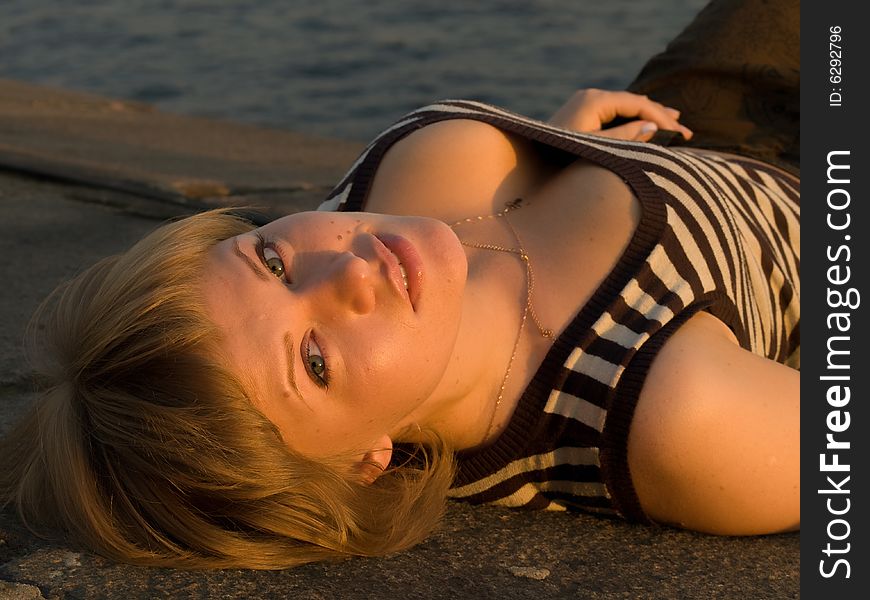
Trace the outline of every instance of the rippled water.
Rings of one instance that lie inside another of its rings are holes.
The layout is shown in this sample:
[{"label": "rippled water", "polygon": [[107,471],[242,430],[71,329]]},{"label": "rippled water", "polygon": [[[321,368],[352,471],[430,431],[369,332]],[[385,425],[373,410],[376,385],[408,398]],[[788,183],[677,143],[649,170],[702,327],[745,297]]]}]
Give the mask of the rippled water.
[{"label": "rippled water", "polygon": [[273,1],[269,0],[0,0],[0,77],[50,84],[151,103],[165,110],[239,120],[350,139],[367,139],[408,110],[440,98],[471,98],[490,102],[536,117],[548,117],[577,86],[624,88],[649,56],[663,48],[705,2],[701,0],[500,0],[422,2],[374,0]]}]

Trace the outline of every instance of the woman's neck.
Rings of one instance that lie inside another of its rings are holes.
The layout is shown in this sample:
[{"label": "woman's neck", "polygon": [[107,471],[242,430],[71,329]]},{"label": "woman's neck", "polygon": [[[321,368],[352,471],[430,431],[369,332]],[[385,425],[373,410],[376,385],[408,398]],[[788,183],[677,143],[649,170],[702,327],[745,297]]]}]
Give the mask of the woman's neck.
[{"label": "woman's neck", "polygon": [[[422,427],[436,430],[454,448],[462,450],[481,446],[490,441],[498,412],[511,412],[524,384],[523,369],[526,344],[517,338],[527,297],[526,268],[515,254],[466,247],[468,262],[468,277],[464,293],[461,320],[453,355],[441,383],[427,403],[427,410],[418,423]],[[502,225],[493,223],[481,227],[470,240],[488,239],[511,248],[509,233],[506,237]],[[460,239],[467,241],[459,230]]]}]

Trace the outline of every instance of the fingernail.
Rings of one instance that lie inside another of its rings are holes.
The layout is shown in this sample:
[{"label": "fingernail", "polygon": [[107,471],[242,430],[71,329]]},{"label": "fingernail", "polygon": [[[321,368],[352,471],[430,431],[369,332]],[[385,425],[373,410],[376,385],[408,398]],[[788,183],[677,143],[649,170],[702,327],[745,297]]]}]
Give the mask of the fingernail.
[{"label": "fingernail", "polygon": [[644,135],[656,132],[658,130],[658,126],[652,122],[647,122],[641,127],[640,132],[641,135]]}]

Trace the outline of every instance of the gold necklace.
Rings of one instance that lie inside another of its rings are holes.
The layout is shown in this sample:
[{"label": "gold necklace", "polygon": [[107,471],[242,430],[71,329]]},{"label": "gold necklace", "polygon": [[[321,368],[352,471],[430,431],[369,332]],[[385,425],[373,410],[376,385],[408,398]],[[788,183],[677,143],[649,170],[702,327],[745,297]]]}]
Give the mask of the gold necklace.
[{"label": "gold necklace", "polygon": [[526,267],[527,298],[522,311],[520,323],[509,361],[501,383],[494,407],[483,439],[486,440],[493,426],[496,414],[502,401],[504,393],[517,352],[527,318],[530,313],[540,333],[546,339],[552,339],[554,335],[553,330],[543,326],[534,308],[532,301],[534,286],[534,276],[530,260],[518,233],[507,217],[508,213],[521,207],[523,203],[522,197],[505,203],[505,208],[497,213],[466,218],[448,225],[453,229],[461,225],[480,222],[487,219],[503,219],[518,244],[518,248],[508,248],[492,244],[478,244],[460,240],[461,244],[467,247],[485,250],[503,252],[517,255]]}]

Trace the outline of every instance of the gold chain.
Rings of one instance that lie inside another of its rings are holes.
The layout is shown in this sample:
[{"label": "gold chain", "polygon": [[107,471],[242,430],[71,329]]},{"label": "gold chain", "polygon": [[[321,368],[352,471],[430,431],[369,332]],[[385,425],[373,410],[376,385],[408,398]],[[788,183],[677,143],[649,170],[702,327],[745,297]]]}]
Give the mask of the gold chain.
[{"label": "gold chain", "polygon": [[492,244],[482,244],[460,241],[463,246],[484,250],[503,252],[517,255],[525,266],[526,272],[527,294],[526,301],[521,316],[520,324],[508,363],[484,437],[485,441],[491,430],[495,420],[495,416],[502,401],[504,393],[517,352],[527,318],[530,313],[540,333],[545,339],[552,339],[554,335],[553,330],[543,326],[534,308],[532,301],[534,286],[534,276],[531,263],[520,236],[510,221],[507,217],[508,213],[521,207],[523,202],[521,197],[505,204],[505,208],[497,213],[466,218],[450,224],[451,229],[464,224],[477,223],[487,219],[503,219],[518,244],[519,248],[508,248]]}]

